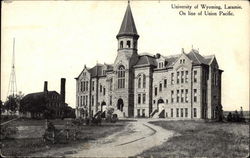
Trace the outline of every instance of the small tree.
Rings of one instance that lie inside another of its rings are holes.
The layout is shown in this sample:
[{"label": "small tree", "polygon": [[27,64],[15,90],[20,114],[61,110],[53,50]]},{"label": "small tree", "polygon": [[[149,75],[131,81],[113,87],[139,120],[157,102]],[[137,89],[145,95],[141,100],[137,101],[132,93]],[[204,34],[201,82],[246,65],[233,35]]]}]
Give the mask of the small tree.
[{"label": "small tree", "polygon": [[18,109],[19,105],[18,101],[14,95],[11,95],[7,97],[7,100],[4,104],[4,106],[5,110],[6,110],[11,113],[11,115],[15,113]]}]

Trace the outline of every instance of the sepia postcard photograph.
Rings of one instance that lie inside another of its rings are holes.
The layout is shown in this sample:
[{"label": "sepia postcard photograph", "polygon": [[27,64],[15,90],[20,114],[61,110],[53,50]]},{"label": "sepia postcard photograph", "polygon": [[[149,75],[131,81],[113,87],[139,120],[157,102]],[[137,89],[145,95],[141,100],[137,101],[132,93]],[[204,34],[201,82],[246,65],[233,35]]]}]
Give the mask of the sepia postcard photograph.
[{"label": "sepia postcard photograph", "polygon": [[1,126],[0,131],[1,146],[0,153],[2,157],[103,157],[107,158],[128,157],[197,157],[246,158],[250,156],[249,129],[250,118],[249,105],[250,17],[250,3],[246,0],[223,0],[219,1],[181,0],[113,0],[107,1],[91,0],[4,0],[1,3],[1,97]]}]

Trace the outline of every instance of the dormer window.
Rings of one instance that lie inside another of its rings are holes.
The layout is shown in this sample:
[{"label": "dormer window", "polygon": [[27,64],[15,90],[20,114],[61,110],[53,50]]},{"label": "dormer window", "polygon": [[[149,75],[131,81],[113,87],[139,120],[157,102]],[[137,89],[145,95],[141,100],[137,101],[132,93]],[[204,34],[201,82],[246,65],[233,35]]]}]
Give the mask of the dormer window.
[{"label": "dormer window", "polygon": [[184,64],[185,63],[185,59],[181,59],[180,62],[180,64]]},{"label": "dormer window", "polygon": [[120,48],[123,48],[123,41],[120,41]]},{"label": "dormer window", "polygon": [[131,41],[127,41],[127,48],[130,48],[131,46]]},{"label": "dormer window", "polygon": [[163,68],[164,67],[164,63],[162,62],[161,61],[158,65],[159,68]]}]

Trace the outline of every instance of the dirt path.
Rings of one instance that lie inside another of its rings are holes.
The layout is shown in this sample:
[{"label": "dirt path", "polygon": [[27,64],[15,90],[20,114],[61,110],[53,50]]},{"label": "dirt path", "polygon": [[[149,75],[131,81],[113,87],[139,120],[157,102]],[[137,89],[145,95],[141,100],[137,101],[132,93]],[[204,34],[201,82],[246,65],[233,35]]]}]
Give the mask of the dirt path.
[{"label": "dirt path", "polygon": [[134,156],[141,153],[145,150],[152,148],[152,147],[160,145],[168,139],[173,136],[174,133],[172,131],[168,131],[158,126],[148,123],[148,121],[153,121],[150,119],[138,119],[137,121],[129,122],[125,129],[119,132],[110,135],[110,136],[96,140],[90,141],[81,145],[77,147],[66,147],[60,148],[56,150],[50,150],[43,152],[35,153],[29,156],[54,157],[58,156],[73,157],[125,157]]},{"label": "dirt path", "polygon": [[111,135],[108,137],[91,142],[88,144],[88,148],[87,150],[85,145],[84,147],[78,149],[75,154],[69,154],[65,156],[80,157],[123,157],[134,156],[141,153],[141,152],[150,148],[156,146],[160,145],[173,135],[173,132],[169,131],[166,130],[158,126],[153,125],[148,123],[147,119],[139,120],[136,122],[132,122],[122,131],[118,133]]}]

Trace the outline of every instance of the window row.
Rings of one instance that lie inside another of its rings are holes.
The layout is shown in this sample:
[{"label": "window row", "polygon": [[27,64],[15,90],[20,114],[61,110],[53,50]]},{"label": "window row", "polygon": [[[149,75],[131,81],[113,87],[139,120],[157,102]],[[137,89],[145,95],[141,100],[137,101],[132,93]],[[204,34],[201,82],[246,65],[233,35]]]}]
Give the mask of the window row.
[{"label": "window row", "polygon": [[177,84],[182,83],[188,83],[188,71],[177,71],[177,83],[176,81]]},{"label": "window row", "polygon": [[145,104],[146,102],[146,93],[142,93],[137,95],[138,97],[137,101],[139,101],[136,103],[141,104]]},{"label": "window row", "polygon": [[[177,84],[182,83],[188,83],[189,77],[188,79],[189,75],[189,72],[187,71],[177,71],[176,76],[176,82]],[[196,83],[197,81],[197,72],[196,70],[192,71],[194,72],[193,77],[193,82]],[[173,86],[174,82],[174,73],[171,73],[171,83]]]},{"label": "window row", "polygon": [[79,87],[81,92],[88,91],[88,81],[81,81],[80,83],[80,87]]},{"label": "window row", "polygon": [[78,95],[78,106],[87,106],[88,104],[88,95],[83,95],[85,96],[81,96],[79,97]]},{"label": "window row", "polygon": [[145,109],[137,109],[137,117],[145,117]]},{"label": "window row", "polygon": [[105,95],[106,91],[105,87],[101,85],[100,86],[100,93],[104,93],[102,94]]},{"label": "window row", "polygon": [[[176,108],[176,117],[188,117],[188,108]],[[193,117],[196,118],[197,116],[197,109],[195,108],[193,108]],[[174,109],[173,108],[169,109],[171,110],[170,113],[170,117],[174,117]]]},{"label": "window row", "polygon": [[[176,90],[176,103],[184,103],[184,102],[188,103],[189,99],[188,101],[188,89],[179,89],[181,90]],[[193,101],[196,102],[197,102],[197,89],[193,89]],[[175,102],[174,101],[174,90],[172,90],[171,93],[171,103]]]},{"label": "window row", "polygon": [[142,74],[144,75],[140,75],[138,79],[138,88],[146,88],[146,75]]}]

